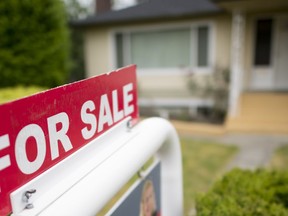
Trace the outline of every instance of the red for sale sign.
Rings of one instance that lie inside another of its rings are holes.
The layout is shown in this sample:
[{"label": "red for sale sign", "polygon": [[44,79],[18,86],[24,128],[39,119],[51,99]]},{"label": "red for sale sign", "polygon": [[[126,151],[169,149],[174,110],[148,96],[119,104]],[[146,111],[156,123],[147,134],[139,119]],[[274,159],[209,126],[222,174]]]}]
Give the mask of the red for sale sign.
[{"label": "red for sale sign", "polygon": [[60,87],[9,103],[0,106],[0,216],[11,214],[10,193],[58,163],[69,155],[75,152],[92,140],[111,128],[125,118],[130,117],[136,120],[138,117],[137,94],[136,71],[136,66],[133,65],[113,72]]}]

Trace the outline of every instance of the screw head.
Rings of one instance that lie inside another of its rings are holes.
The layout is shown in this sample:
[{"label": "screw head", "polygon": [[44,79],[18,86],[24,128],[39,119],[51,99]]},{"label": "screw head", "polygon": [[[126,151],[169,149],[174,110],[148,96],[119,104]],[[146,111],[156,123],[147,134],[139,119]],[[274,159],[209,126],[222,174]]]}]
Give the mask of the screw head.
[{"label": "screw head", "polygon": [[34,208],[34,205],[31,203],[27,204],[25,207],[26,209],[30,209]]}]

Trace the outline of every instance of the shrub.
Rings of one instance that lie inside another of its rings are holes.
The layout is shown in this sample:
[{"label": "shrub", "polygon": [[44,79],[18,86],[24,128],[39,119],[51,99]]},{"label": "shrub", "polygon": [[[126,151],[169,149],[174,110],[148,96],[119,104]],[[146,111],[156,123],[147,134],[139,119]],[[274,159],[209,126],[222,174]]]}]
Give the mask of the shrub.
[{"label": "shrub", "polygon": [[229,91],[230,73],[228,69],[224,69],[219,67],[215,67],[213,73],[208,75],[200,76],[194,75],[192,72],[187,78],[187,84],[188,88],[192,94],[198,96],[198,97],[209,98],[213,100],[213,106],[210,108],[206,107],[208,108],[202,107],[208,111],[208,115],[205,115],[211,122],[222,123],[225,119],[228,107],[228,95]]},{"label": "shrub", "polygon": [[0,82],[0,87],[20,85],[34,85],[51,87],[63,84],[66,80],[69,63],[68,59],[69,55],[69,36],[67,26],[64,6],[62,1],[58,0],[6,0],[0,2]]},{"label": "shrub", "polygon": [[198,197],[196,201],[197,215],[200,216],[206,216],[208,215],[219,216],[288,216],[288,172],[258,170],[254,172],[235,169],[224,176],[222,180],[218,181],[209,192],[204,195]]}]

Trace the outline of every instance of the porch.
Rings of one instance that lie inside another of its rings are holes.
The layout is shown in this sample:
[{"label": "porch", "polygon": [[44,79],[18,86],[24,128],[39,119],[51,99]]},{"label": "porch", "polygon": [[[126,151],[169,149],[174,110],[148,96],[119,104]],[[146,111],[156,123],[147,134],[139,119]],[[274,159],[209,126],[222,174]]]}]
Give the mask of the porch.
[{"label": "porch", "polygon": [[245,92],[240,95],[237,109],[239,114],[235,117],[230,117],[227,119],[225,127],[227,132],[236,132],[271,133],[275,133],[288,134],[288,92]]},{"label": "porch", "polygon": [[223,1],[219,0],[219,4],[223,7],[232,12],[231,69],[230,95],[229,102],[229,114],[226,123],[226,131],[259,132],[288,133],[288,34],[288,2],[280,0],[270,1],[248,0],[238,1]]}]

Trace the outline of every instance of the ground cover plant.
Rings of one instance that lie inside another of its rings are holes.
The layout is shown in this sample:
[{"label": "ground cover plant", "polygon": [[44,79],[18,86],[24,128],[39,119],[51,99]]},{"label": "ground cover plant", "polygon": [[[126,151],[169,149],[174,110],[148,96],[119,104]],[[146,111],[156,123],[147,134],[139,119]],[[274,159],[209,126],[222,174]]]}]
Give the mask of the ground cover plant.
[{"label": "ground cover plant", "polygon": [[272,158],[271,162],[269,166],[270,169],[274,169],[279,170],[288,171],[288,165],[287,167],[288,161],[288,146],[287,144],[279,148],[275,151],[275,153]]},{"label": "ground cover plant", "polygon": [[245,170],[236,169],[225,175],[225,176],[220,180],[205,194],[199,197],[198,197],[196,205],[198,216],[211,216],[209,215],[218,216],[284,216],[288,215],[288,173],[286,172],[266,170],[249,171]]},{"label": "ground cover plant", "polygon": [[25,97],[44,90],[46,88],[33,86],[29,87],[18,86],[16,87],[9,87],[0,89],[0,104]]},{"label": "ground cover plant", "polygon": [[185,137],[181,139],[183,167],[184,201],[184,215],[189,215],[191,211],[195,206],[195,198],[198,193],[205,192],[211,187],[213,183],[223,175],[226,170],[226,166],[232,158],[237,152],[237,148],[236,147],[221,145],[221,144],[209,141],[201,141],[190,138]]}]

